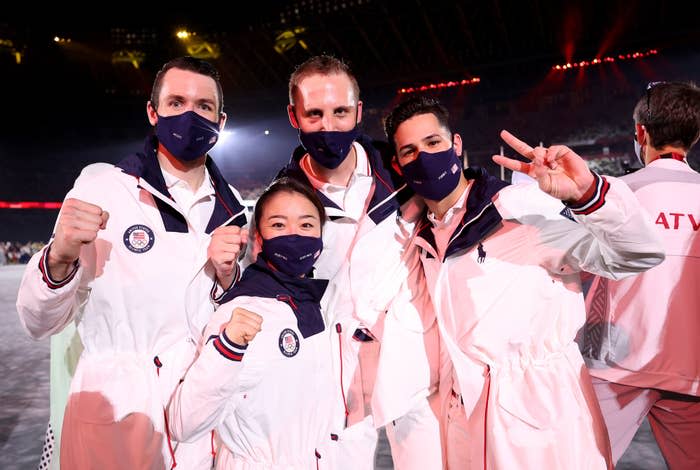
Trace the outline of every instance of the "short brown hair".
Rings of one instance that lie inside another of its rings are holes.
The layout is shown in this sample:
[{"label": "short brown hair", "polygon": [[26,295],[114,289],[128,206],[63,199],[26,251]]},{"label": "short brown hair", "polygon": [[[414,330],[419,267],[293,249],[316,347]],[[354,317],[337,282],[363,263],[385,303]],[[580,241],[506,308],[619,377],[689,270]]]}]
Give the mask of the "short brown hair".
[{"label": "short brown hair", "polygon": [[171,60],[163,65],[156,75],[152,89],[150,100],[153,107],[157,112],[162,84],[165,73],[172,68],[176,68],[193,72],[210,77],[215,81],[217,89],[218,99],[218,113],[223,113],[223,93],[219,73],[215,67],[207,61],[190,56],[183,56]]},{"label": "short brown hair", "polygon": [[433,98],[418,95],[410,98],[398,104],[384,120],[384,129],[389,143],[392,147],[392,150],[396,150],[394,138],[396,132],[400,124],[417,115],[428,114],[433,114],[441,125],[451,134],[449,123],[449,113],[446,107],[442,105],[439,101]]},{"label": "short brown hair", "polygon": [[343,74],[347,75],[352,84],[356,99],[359,100],[360,90],[357,81],[348,64],[339,59],[329,55],[319,55],[313,57],[298,65],[290,77],[289,82],[289,103],[294,106],[294,98],[301,81],[311,75],[317,74],[324,75]]},{"label": "short brown hair", "polygon": [[692,82],[659,82],[648,84],[644,94],[639,100],[634,108],[633,117],[635,123],[643,125],[650,137],[651,143],[656,150],[668,146],[679,147],[688,150],[700,139],[700,89]]}]

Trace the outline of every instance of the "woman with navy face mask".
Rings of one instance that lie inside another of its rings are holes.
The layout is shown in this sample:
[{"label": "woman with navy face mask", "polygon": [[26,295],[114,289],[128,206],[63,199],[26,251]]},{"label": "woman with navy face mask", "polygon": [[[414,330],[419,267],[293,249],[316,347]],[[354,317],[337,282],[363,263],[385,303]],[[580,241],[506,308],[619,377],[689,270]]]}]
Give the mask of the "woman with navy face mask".
[{"label": "woman with navy face mask", "polygon": [[256,469],[279,468],[291,469],[330,468],[332,441],[330,427],[332,412],[342,400],[340,393],[335,393],[331,362],[331,340],[319,302],[329,281],[313,278],[313,265],[322,250],[321,230],[325,215],[323,205],[308,187],[294,180],[283,178],[272,183],[258,200],[255,210],[256,241],[262,249],[256,261],[244,271],[242,277],[228,293],[206,329],[198,356],[172,398],[169,408],[169,421],[172,434],[185,441],[198,438],[215,428],[220,445],[215,457],[215,469]]}]

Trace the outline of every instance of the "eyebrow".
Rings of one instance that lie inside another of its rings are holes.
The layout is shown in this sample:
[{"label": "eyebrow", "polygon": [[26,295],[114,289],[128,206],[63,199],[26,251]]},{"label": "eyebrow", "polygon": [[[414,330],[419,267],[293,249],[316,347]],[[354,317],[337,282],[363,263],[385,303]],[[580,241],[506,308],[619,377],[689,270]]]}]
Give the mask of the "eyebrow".
[{"label": "eyebrow", "polygon": [[304,109],[303,111],[303,115],[306,116],[310,115],[313,113],[322,113],[321,109],[319,108],[311,108],[307,109]]},{"label": "eyebrow", "polygon": [[[438,133],[433,133],[433,134],[426,136],[419,140],[423,141],[426,141],[432,139],[436,137],[440,137],[442,136]],[[399,152],[404,151],[402,150],[408,149],[415,148],[414,144],[410,143],[403,146],[398,149]]]},{"label": "eyebrow", "polygon": [[184,96],[177,94],[169,94],[162,98],[166,101],[176,100],[181,101],[185,101],[185,100]]},{"label": "eyebrow", "polygon": [[[165,97],[166,101],[173,100],[181,101],[186,103],[187,99],[185,96],[178,94],[170,94]],[[212,99],[208,98],[196,99],[195,102],[197,104],[202,104],[204,103],[209,104],[215,107],[216,101]]]},{"label": "eyebrow", "polygon": [[[299,216],[299,219],[311,219],[320,220],[320,219],[318,215],[310,214],[306,214]],[[266,218],[266,220],[270,220],[275,218],[279,218],[287,220],[289,218],[285,215],[277,214],[273,214]]]},{"label": "eyebrow", "polygon": [[200,99],[196,101],[198,105],[199,104],[205,103],[215,107],[216,107],[216,101],[208,98],[203,98],[205,99]]}]

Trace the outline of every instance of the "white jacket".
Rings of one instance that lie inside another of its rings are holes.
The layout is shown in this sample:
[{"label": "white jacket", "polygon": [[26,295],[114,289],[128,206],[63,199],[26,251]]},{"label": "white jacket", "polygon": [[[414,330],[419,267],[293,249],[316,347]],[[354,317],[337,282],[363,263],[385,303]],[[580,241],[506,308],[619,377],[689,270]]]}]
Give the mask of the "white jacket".
[{"label": "white jacket", "polygon": [[[271,298],[240,296],[219,306],[205,331],[206,343],[173,397],[169,410],[171,431],[176,439],[188,441],[206,435],[213,427],[224,445],[217,451],[216,468],[231,470],[299,470],[332,468],[333,450],[332,429],[333,403],[341,400],[335,392],[335,379],[332,369],[331,333],[329,329],[305,338],[298,327],[295,313],[287,303]],[[237,306],[257,313],[263,317],[262,329],[244,350],[230,341],[222,331]]]},{"label": "white jacket", "polygon": [[[142,413],[150,418],[156,431],[167,436],[163,416],[164,408],[194,354],[203,329],[214,310],[210,295],[214,281],[213,268],[207,262],[208,233],[196,233],[187,227],[186,217],[168,196],[153,149],[149,152],[147,143],[147,157],[141,154],[128,157],[116,166],[87,167],[67,195],[99,206],[110,214],[107,227],[99,232],[95,241],[82,246],[78,271],[64,283],[56,284],[44,275],[45,250],[36,254],[28,264],[18,293],[17,306],[22,324],[33,338],[40,339],[59,331],[70,322],[75,322],[84,348],[73,378],[70,393],[76,416],[92,423],[111,424],[133,413]],[[223,179],[210,159],[207,165],[217,196],[208,232],[220,224],[245,225],[247,217],[239,196]],[[100,395],[101,410],[96,414],[94,399],[81,408],[81,396],[94,398],[96,393]],[[163,439],[163,454],[167,467],[171,461],[167,439]],[[186,463],[189,459],[182,450],[175,456]]]},{"label": "white jacket", "polygon": [[[357,221],[335,204],[322,191],[316,190],[325,207],[328,218],[324,227],[324,250],[316,264],[318,277],[329,276],[331,281],[322,302],[334,332],[334,368],[340,379],[349,415],[346,424],[350,425],[360,420],[371,410],[375,427],[379,427],[404,415],[437,389],[438,349],[437,329],[426,291],[419,290],[421,271],[418,253],[411,243],[415,225],[421,208],[405,186],[395,186],[377,151],[364,136],[353,144],[359,155],[366,156],[373,181],[362,216]],[[310,184],[299,163],[305,152],[299,149],[290,163],[281,173]],[[334,244],[336,231],[352,231],[352,241],[347,252],[341,252]],[[360,350],[379,347],[379,357],[365,362],[367,370],[358,372]],[[336,416],[344,417],[347,409],[339,408]],[[356,334],[358,328],[364,328],[364,333]]]},{"label": "white jacket", "polygon": [[683,394],[700,396],[700,230],[700,175],[683,162],[665,158],[653,161],[644,168],[621,178],[632,189],[647,213],[648,219],[663,242],[667,257],[663,263],[638,276],[614,281],[601,278],[594,279],[587,300],[588,319],[583,337],[582,352],[593,376],[635,387],[661,389]]},{"label": "white jacket", "polygon": [[607,468],[609,460],[607,434],[580,354],[573,340],[585,317],[579,273],[582,269],[617,279],[645,270],[663,261],[663,248],[627,185],[612,178],[598,179],[597,197],[579,211],[571,210],[532,184],[506,186],[482,170],[469,169],[464,173],[471,180],[464,218],[450,239],[444,260],[440,260],[433,244],[433,234],[427,219],[417,239],[443,342],[452,362],[473,436],[463,444],[472,448],[471,455],[486,456],[487,468],[567,468],[588,469]]}]

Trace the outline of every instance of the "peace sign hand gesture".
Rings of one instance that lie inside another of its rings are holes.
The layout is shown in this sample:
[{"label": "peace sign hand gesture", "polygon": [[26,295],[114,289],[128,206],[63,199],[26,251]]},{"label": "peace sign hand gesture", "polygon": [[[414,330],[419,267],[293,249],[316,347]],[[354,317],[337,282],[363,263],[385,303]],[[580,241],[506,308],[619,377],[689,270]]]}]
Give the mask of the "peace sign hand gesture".
[{"label": "peace sign hand gesture", "polygon": [[595,187],[595,178],[582,158],[569,148],[561,145],[555,145],[547,148],[540,146],[533,148],[507,131],[503,130],[500,135],[506,143],[521,155],[529,159],[529,163],[499,155],[493,155],[492,159],[496,163],[514,171],[519,171],[537,180],[541,190],[550,195],[565,202],[575,203],[586,198]]}]

